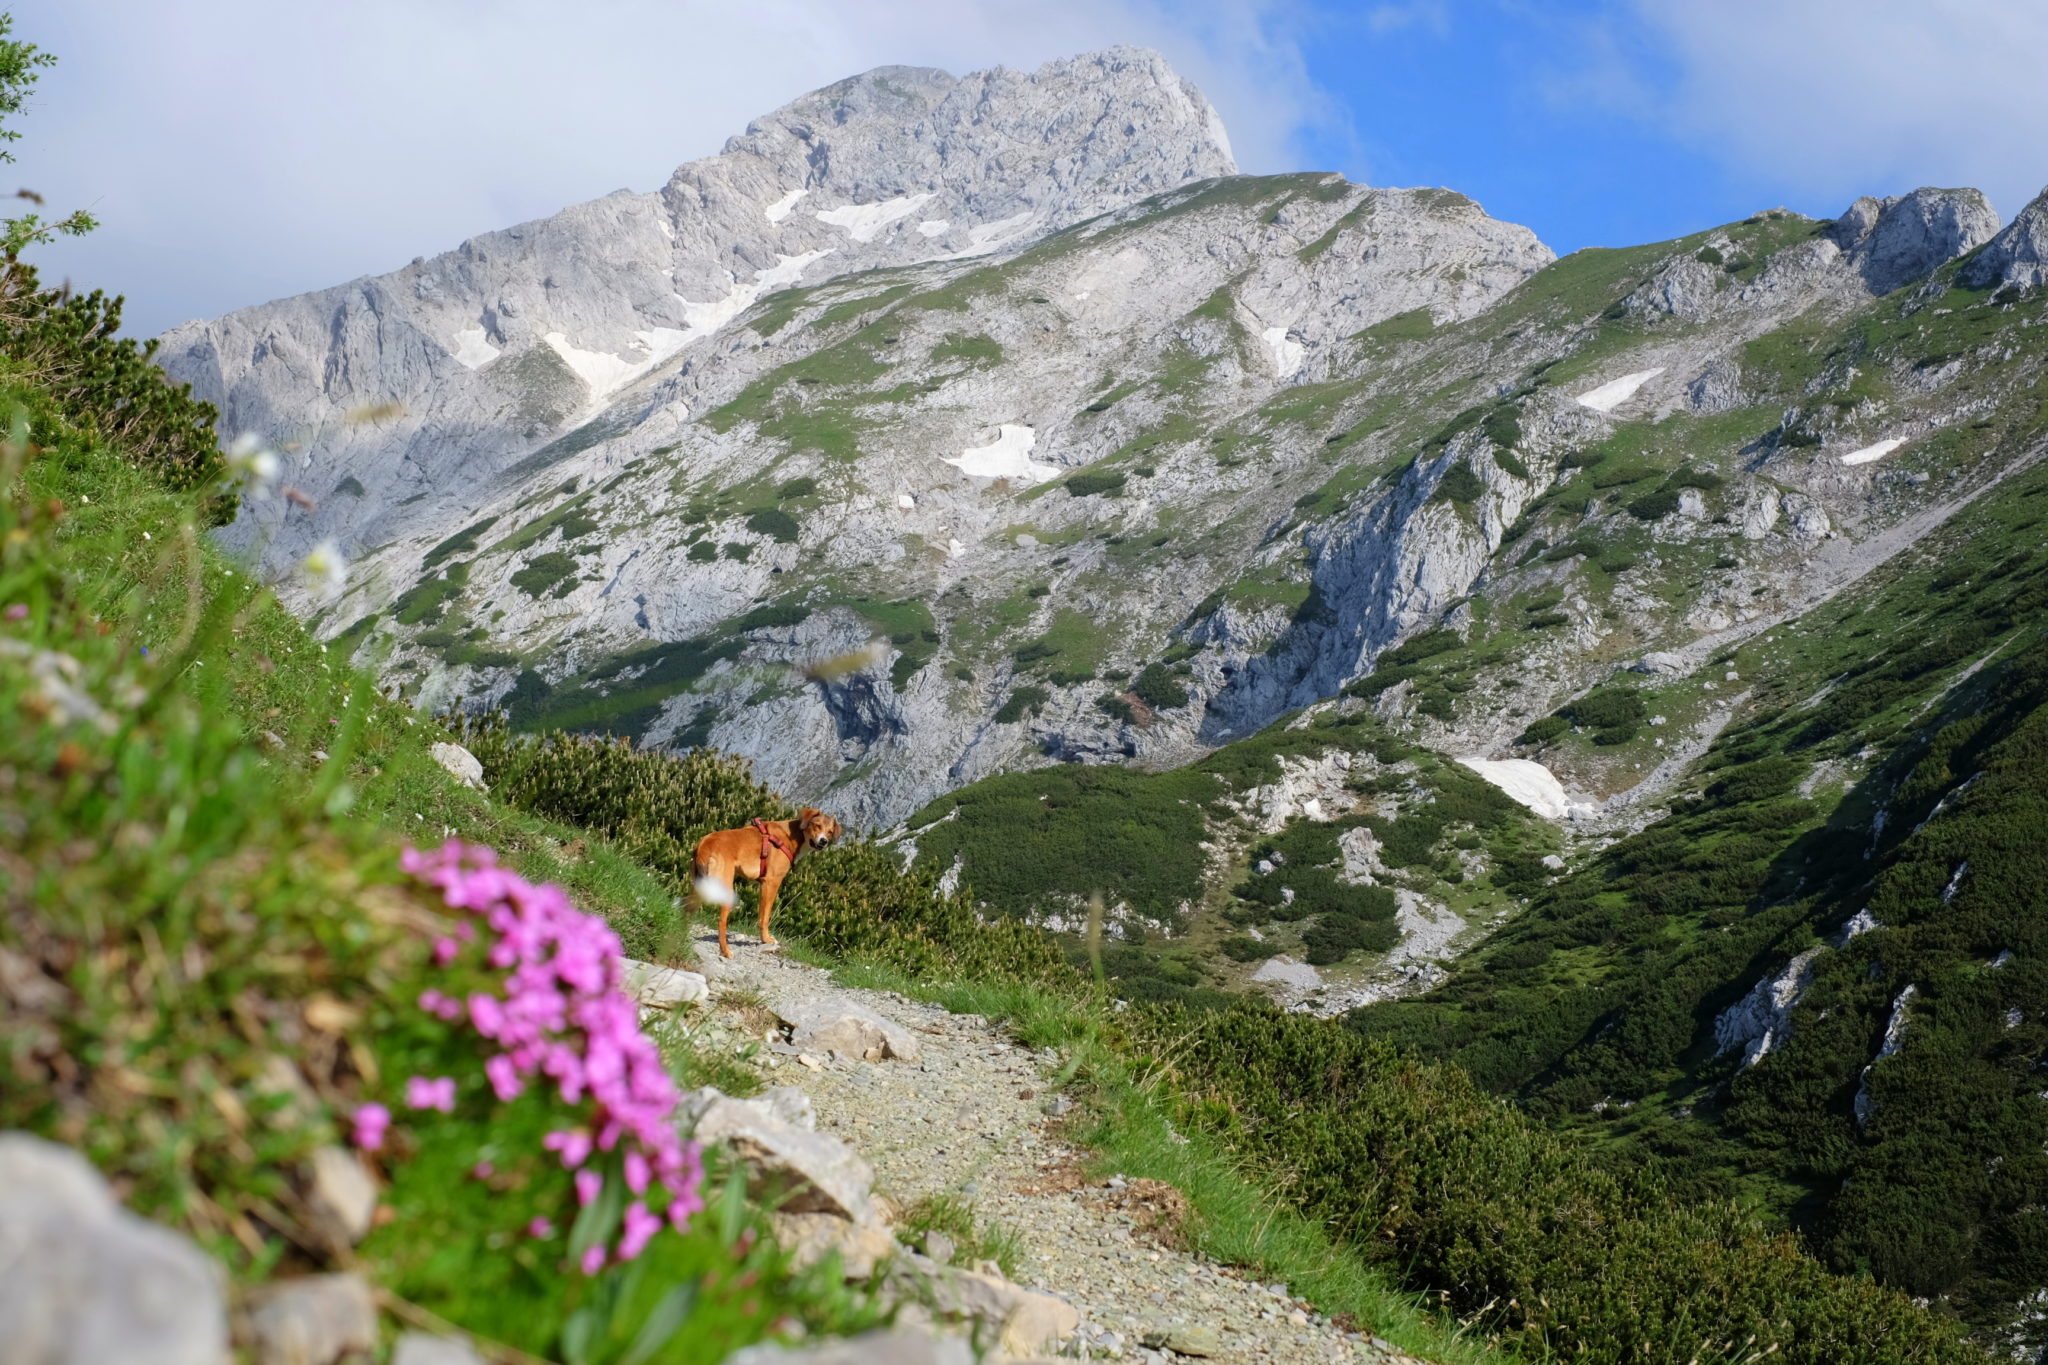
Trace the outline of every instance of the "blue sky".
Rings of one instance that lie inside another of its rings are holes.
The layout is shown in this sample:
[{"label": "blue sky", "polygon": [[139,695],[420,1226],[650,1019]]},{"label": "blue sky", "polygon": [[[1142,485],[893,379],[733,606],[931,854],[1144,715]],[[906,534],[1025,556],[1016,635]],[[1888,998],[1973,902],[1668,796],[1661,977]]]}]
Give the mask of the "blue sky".
[{"label": "blue sky", "polygon": [[678,162],[712,153],[753,116],[844,76],[882,64],[1019,68],[1122,41],[1158,47],[1219,106],[1247,171],[1337,169],[1364,183],[1448,185],[1563,251],[1672,237],[1777,205],[1831,216],[1860,193],[1897,194],[1923,184],[1980,186],[2008,218],[2048,181],[2048,0],[747,0],[353,0],[325,6],[262,0],[1,0],[22,35],[59,55],[20,127],[15,182],[46,194],[54,210],[91,206],[106,227],[37,257],[48,275],[127,294],[129,330],[144,332],[395,267],[482,233],[617,189],[658,187]]}]

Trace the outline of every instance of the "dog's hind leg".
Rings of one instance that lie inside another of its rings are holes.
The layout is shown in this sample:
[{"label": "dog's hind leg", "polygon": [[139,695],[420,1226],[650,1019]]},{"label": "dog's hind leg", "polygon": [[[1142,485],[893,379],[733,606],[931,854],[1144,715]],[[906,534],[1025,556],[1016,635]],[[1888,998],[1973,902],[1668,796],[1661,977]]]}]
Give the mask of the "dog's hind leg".
[{"label": "dog's hind leg", "polygon": [[731,958],[732,954],[727,942],[727,927],[732,908],[737,900],[735,874],[719,867],[713,861],[700,860],[693,862],[692,899],[701,904],[713,904],[719,907],[718,938],[721,957]]}]

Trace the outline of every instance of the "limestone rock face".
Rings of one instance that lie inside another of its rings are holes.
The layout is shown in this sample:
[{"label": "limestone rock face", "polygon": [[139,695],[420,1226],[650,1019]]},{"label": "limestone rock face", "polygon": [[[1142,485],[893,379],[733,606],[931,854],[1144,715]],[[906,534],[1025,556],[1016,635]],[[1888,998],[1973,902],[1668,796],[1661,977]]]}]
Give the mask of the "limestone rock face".
[{"label": "limestone rock face", "polygon": [[1860,198],[1835,222],[1831,234],[1875,293],[1887,293],[1990,240],[1999,230],[2000,218],[1980,191],[1922,188],[1902,197]]},{"label": "limestone rock face", "polygon": [[326,534],[366,545],[461,512],[496,476],[593,415],[654,368],[705,349],[727,321],[767,292],[852,272],[996,250],[1197,179],[1235,172],[1225,132],[1209,103],[1154,52],[1126,47],[1057,62],[1028,75],[999,68],[959,78],[931,69],[886,66],[812,93],[753,123],[717,156],[682,165],[659,191],[616,193],[534,222],[483,235],[399,271],[172,329],[157,357],[169,373],[221,408],[221,429],[303,441],[284,476],[320,502],[317,514],[280,517],[287,505],[250,508],[234,531],[239,542],[270,532],[269,559],[285,563]]},{"label": "limestone rock face", "polygon": [[73,1151],[23,1133],[0,1134],[0,1332],[0,1356],[18,1365],[225,1365],[230,1356],[223,1278],[216,1263],[185,1238],[122,1210],[90,1163]]},{"label": "limestone rock face", "polygon": [[1974,288],[1985,288],[1997,284],[2025,289],[2038,288],[2048,283],[2048,190],[2044,190],[1989,242],[1983,251],[1963,268],[1961,276],[1964,283]]}]

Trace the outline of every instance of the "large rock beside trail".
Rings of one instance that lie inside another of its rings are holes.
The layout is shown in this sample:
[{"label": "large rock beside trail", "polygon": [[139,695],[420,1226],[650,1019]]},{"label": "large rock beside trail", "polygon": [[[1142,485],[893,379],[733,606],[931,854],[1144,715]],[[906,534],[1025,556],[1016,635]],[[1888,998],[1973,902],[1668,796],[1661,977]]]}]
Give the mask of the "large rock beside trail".
[{"label": "large rock beside trail", "polygon": [[973,1365],[976,1356],[966,1341],[956,1338],[937,1338],[913,1330],[898,1330],[868,1333],[856,1338],[793,1346],[766,1343],[746,1348],[728,1358],[724,1365]]},{"label": "large rock beside trail", "polygon": [[915,1063],[919,1057],[919,1046],[914,1034],[870,1009],[841,997],[828,996],[803,998],[775,1005],[775,1013],[791,1030],[791,1043],[804,1052],[839,1054],[872,1062],[887,1058]]},{"label": "large rock beside trail", "polygon": [[907,1252],[902,1259],[906,1274],[919,1276],[935,1310],[943,1316],[975,1320],[996,1331],[998,1348],[1011,1355],[1024,1355],[1050,1349],[1075,1332],[1081,1319],[1078,1310],[1064,1300],[1014,1284],[998,1274],[942,1266],[926,1257]]},{"label": "large rock beside trail", "polygon": [[228,1360],[228,1325],[222,1277],[217,1265],[186,1238],[123,1210],[93,1166],[72,1150],[23,1133],[0,1134],[0,1356],[12,1365],[223,1365]]},{"label": "large rock beside trail", "polygon": [[863,1157],[836,1138],[794,1126],[759,1104],[727,1096],[708,1086],[686,1098],[686,1105],[697,1113],[693,1134],[702,1143],[723,1143],[750,1166],[752,1188],[758,1193],[793,1192],[780,1206],[783,1213],[832,1213],[857,1225],[880,1222],[871,1191],[873,1171]]},{"label": "large rock beside trail", "polygon": [[702,1003],[709,996],[709,987],[705,977],[697,973],[629,959],[623,961],[626,991],[642,1006],[670,1010],[686,1004]]},{"label": "large rock beside trail", "polygon": [[864,1280],[900,1249],[888,1226],[878,1221],[859,1223],[828,1213],[776,1213],[770,1217],[775,1239],[801,1268],[813,1265],[833,1254],[839,1255],[846,1279]]}]

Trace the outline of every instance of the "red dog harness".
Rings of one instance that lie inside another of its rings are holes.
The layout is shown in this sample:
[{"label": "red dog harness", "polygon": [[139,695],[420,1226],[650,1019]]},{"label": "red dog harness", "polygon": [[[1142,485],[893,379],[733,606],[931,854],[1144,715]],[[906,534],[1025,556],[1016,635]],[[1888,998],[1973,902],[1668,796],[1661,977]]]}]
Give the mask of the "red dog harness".
[{"label": "red dog harness", "polygon": [[766,821],[757,817],[751,822],[761,834],[760,867],[758,878],[765,878],[767,870],[771,846],[782,851],[793,865],[796,854],[779,837],[770,830]]}]

